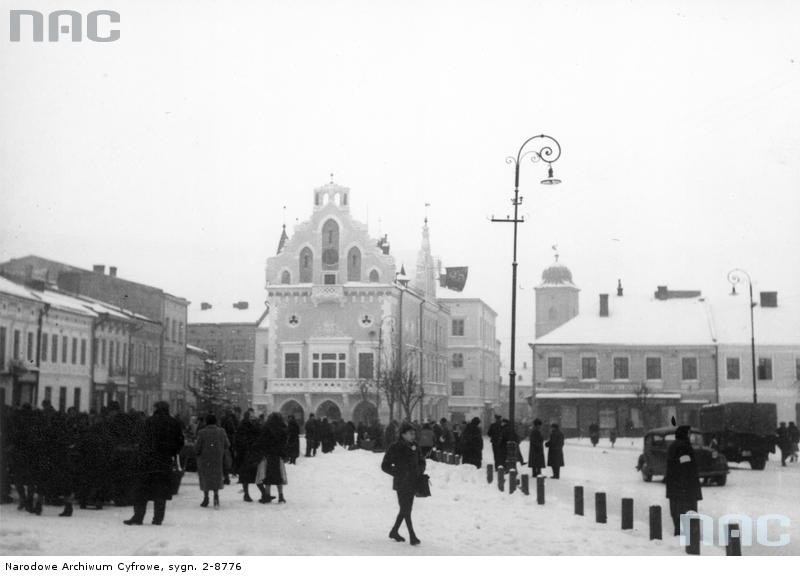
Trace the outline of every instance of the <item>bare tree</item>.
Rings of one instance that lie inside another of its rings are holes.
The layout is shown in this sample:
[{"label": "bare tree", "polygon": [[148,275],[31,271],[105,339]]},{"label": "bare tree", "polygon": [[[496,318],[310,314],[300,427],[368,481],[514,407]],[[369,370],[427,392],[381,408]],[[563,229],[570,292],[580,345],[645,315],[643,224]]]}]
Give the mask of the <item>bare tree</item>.
[{"label": "bare tree", "polygon": [[412,421],[412,415],[414,410],[424,398],[424,390],[421,383],[416,374],[408,370],[401,370],[396,373],[398,399],[407,419]]},{"label": "bare tree", "polygon": [[389,421],[394,420],[394,415],[395,405],[398,403],[400,395],[399,393],[401,376],[399,369],[391,369],[389,370],[382,370],[375,381],[376,390],[380,397],[381,393],[386,400],[389,411]]}]

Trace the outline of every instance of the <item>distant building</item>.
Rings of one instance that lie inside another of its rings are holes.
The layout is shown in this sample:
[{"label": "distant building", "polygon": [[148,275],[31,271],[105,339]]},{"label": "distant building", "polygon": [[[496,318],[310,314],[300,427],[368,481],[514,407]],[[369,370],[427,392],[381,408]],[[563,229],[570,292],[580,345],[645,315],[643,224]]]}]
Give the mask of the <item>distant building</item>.
[{"label": "distant building", "polygon": [[[436,418],[447,416],[447,342],[450,323],[450,311],[436,300],[436,274],[431,261],[427,222],[423,229],[423,240],[414,281],[399,275],[386,237],[376,239],[369,237],[367,226],[351,217],[351,191],[332,182],[313,191],[313,210],[311,218],[295,227],[292,237],[282,233],[277,254],[267,260],[266,277],[270,316],[266,347],[259,343],[259,359],[268,360],[254,399],[256,405],[305,418],[312,412],[321,417],[359,421],[389,418],[385,399],[374,394],[374,383],[379,372],[398,366],[424,382],[424,396],[411,417]],[[400,418],[400,404],[394,406],[394,418]]]},{"label": "distant building", "polygon": [[[105,265],[95,265],[91,271],[36,256],[28,256],[0,263],[0,272],[18,281],[37,279],[56,284],[60,290],[77,295],[86,296],[135,313],[155,322],[144,323],[132,336],[130,344],[134,350],[133,365],[136,369],[129,387],[132,397],[129,405],[141,410],[149,411],[156,400],[165,400],[171,403],[173,410],[180,411],[185,407],[186,393],[183,387],[186,349],[185,344],[188,300],[169,294],[158,288],[119,278],[117,267],[110,266],[107,274]],[[93,407],[100,408],[109,397],[99,380],[91,402]],[[102,359],[103,338],[98,338],[99,354]],[[118,341],[123,348],[126,343]]]},{"label": "distant building", "polygon": [[249,302],[239,302],[226,305],[211,305],[204,303],[192,306],[189,311],[188,342],[192,345],[204,349],[210,358],[222,363],[226,389],[235,391],[237,404],[244,409],[250,407],[253,400],[253,378],[257,358],[256,331],[265,319],[268,311],[263,305],[251,308]]}]

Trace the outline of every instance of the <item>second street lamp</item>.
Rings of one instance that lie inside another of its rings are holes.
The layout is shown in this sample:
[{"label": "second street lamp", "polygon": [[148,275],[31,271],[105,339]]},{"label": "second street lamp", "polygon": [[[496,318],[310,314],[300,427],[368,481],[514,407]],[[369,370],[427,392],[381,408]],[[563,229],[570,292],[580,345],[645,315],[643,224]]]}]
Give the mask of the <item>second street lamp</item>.
[{"label": "second street lamp", "polygon": [[[523,142],[518,151],[517,157],[506,157],[506,163],[514,164],[515,172],[514,195],[512,202],[514,209],[514,217],[492,218],[492,222],[513,223],[513,231],[512,293],[511,308],[511,331],[510,354],[509,389],[509,419],[512,430],[516,431],[515,420],[515,385],[516,381],[515,360],[517,273],[517,224],[524,222],[524,217],[520,217],[518,211],[523,199],[519,194],[519,186],[520,164],[527,156],[532,162],[545,161],[548,165],[548,177],[540,182],[545,185],[553,185],[561,183],[560,179],[554,178],[552,164],[560,158],[561,148],[557,140],[550,136],[542,134],[529,138]],[[517,443],[512,441],[507,444],[506,451],[506,468],[516,467]]]},{"label": "second street lamp", "polygon": [[746,279],[749,289],[750,329],[751,327],[751,365],[752,377],[753,399],[753,404],[757,404],[756,369],[756,363],[754,337],[754,309],[756,304],[753,298],[753,292],[752,281],[748,273],[741,269],[734,269],[729,272],[727,277],[732,286],[732,295],[736,295],[736,285]]}]

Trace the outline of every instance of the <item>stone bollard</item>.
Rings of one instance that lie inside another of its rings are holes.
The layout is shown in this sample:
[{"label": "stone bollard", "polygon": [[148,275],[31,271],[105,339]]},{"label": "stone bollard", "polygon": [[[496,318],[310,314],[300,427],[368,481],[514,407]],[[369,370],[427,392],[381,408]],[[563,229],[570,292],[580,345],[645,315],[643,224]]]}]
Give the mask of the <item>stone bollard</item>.
[{"label": "stone bollard", "polygon": [[686,547],[686,553],[692,555],[700,555],[701,522],[699,517],[689,517],[689,541]]},{"label": "stone bollard", "polygon": [[449,464],[451,465],[455,463],[455,455],[452,453],[448,453],[447,456],[447,464]]},{"label": "stone bollard", "polygon": [[622,530],[628,530],[633,529],[634,507],[634,502],[632,498],[622,498],[622,515],[621,526]]},{"label": "stone bollard", "polygon": [[493,484],[493,476],[494,468],[491,464],[487,464],[486,466],[487,474],[487,483],[491,484],[492,482]]},{"label": "stone bollard", "polygon": [[734,523],[727,525],[727,533],[726,556],[742,556],[741,545],[741,532],[739,524]]},{"label": "stone bollard", "polygon": [[461,455],[456,455],[455,458],[455,464],[457,465],[461,465]]},{"label": "stone bollard", "polygon": [[540,475],[537,479],[537,504],[541,505],[545,505],[545,478]]},{"label": "stone bollard", "polygon": [[603,492],[596,492],[595,495],[595,514],[597,523],[607,523],[606,500],[606,494]]},{"label": "stone bollard", "polygon": [[649,507],[649,525],[650,541],[655,539],[662,540],[662,519],[661,506],[654,505]]},{"label": "stone bollard", "polygon": [[529,478],[528,474],[523,474],[521,478],[521,489],[524,495],[529,495]]},{"label": "stone bollard", "polygon": [[584,488],[581,486],[574,486],[574,511],[575,515],[584,516]]},{"label": "stone bollard", "polygon": [[505,473],[503,469],[501,468],[502,469],[498,469],[497,473],[498,487],[499,491],[503,492],[505,488]]},{"label": "stone bollard", "polygon": [[513,494],[516,490],[517,484],[517,471],[518,470],[514,469],[509,472],[509,494]]}]

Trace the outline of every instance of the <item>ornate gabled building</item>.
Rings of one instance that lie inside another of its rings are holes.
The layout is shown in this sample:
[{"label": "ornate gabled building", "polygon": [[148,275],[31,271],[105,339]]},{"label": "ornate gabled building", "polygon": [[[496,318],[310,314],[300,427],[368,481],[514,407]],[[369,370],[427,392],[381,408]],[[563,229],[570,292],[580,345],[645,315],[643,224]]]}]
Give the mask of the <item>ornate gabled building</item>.
[{"label": "ornate gabled building", "polygon": [[[259,352],[269,363],[264,367],[262,380],[254,388],[253,404],[260,410],[279,410],[305,419],[310,412],[333,419],[368,421],[379,415],[385,423],[390,414],[385,399],[376,397],[372,384],[379,372],[399,365],[423,380],[425,397],[413,412],[413,417],[436,418],[447,415],[446,361],[448,309],[436,301],[434,275],[426,222],[416,279],[411,283],[397,277],[397,267],[386,238],[379,240],[369,237],[367,225],[354,219],[350,212],[351,194],[349,189],[331,182],[313,191],[313,212],[308,220],[296,226],[291,237],[282,234],[277,254],[266,261],[266,280],[269,308],[269,331],[264,335],[265,349]],[[401,417],[400,406],[395,406],[393,416]]]}]

